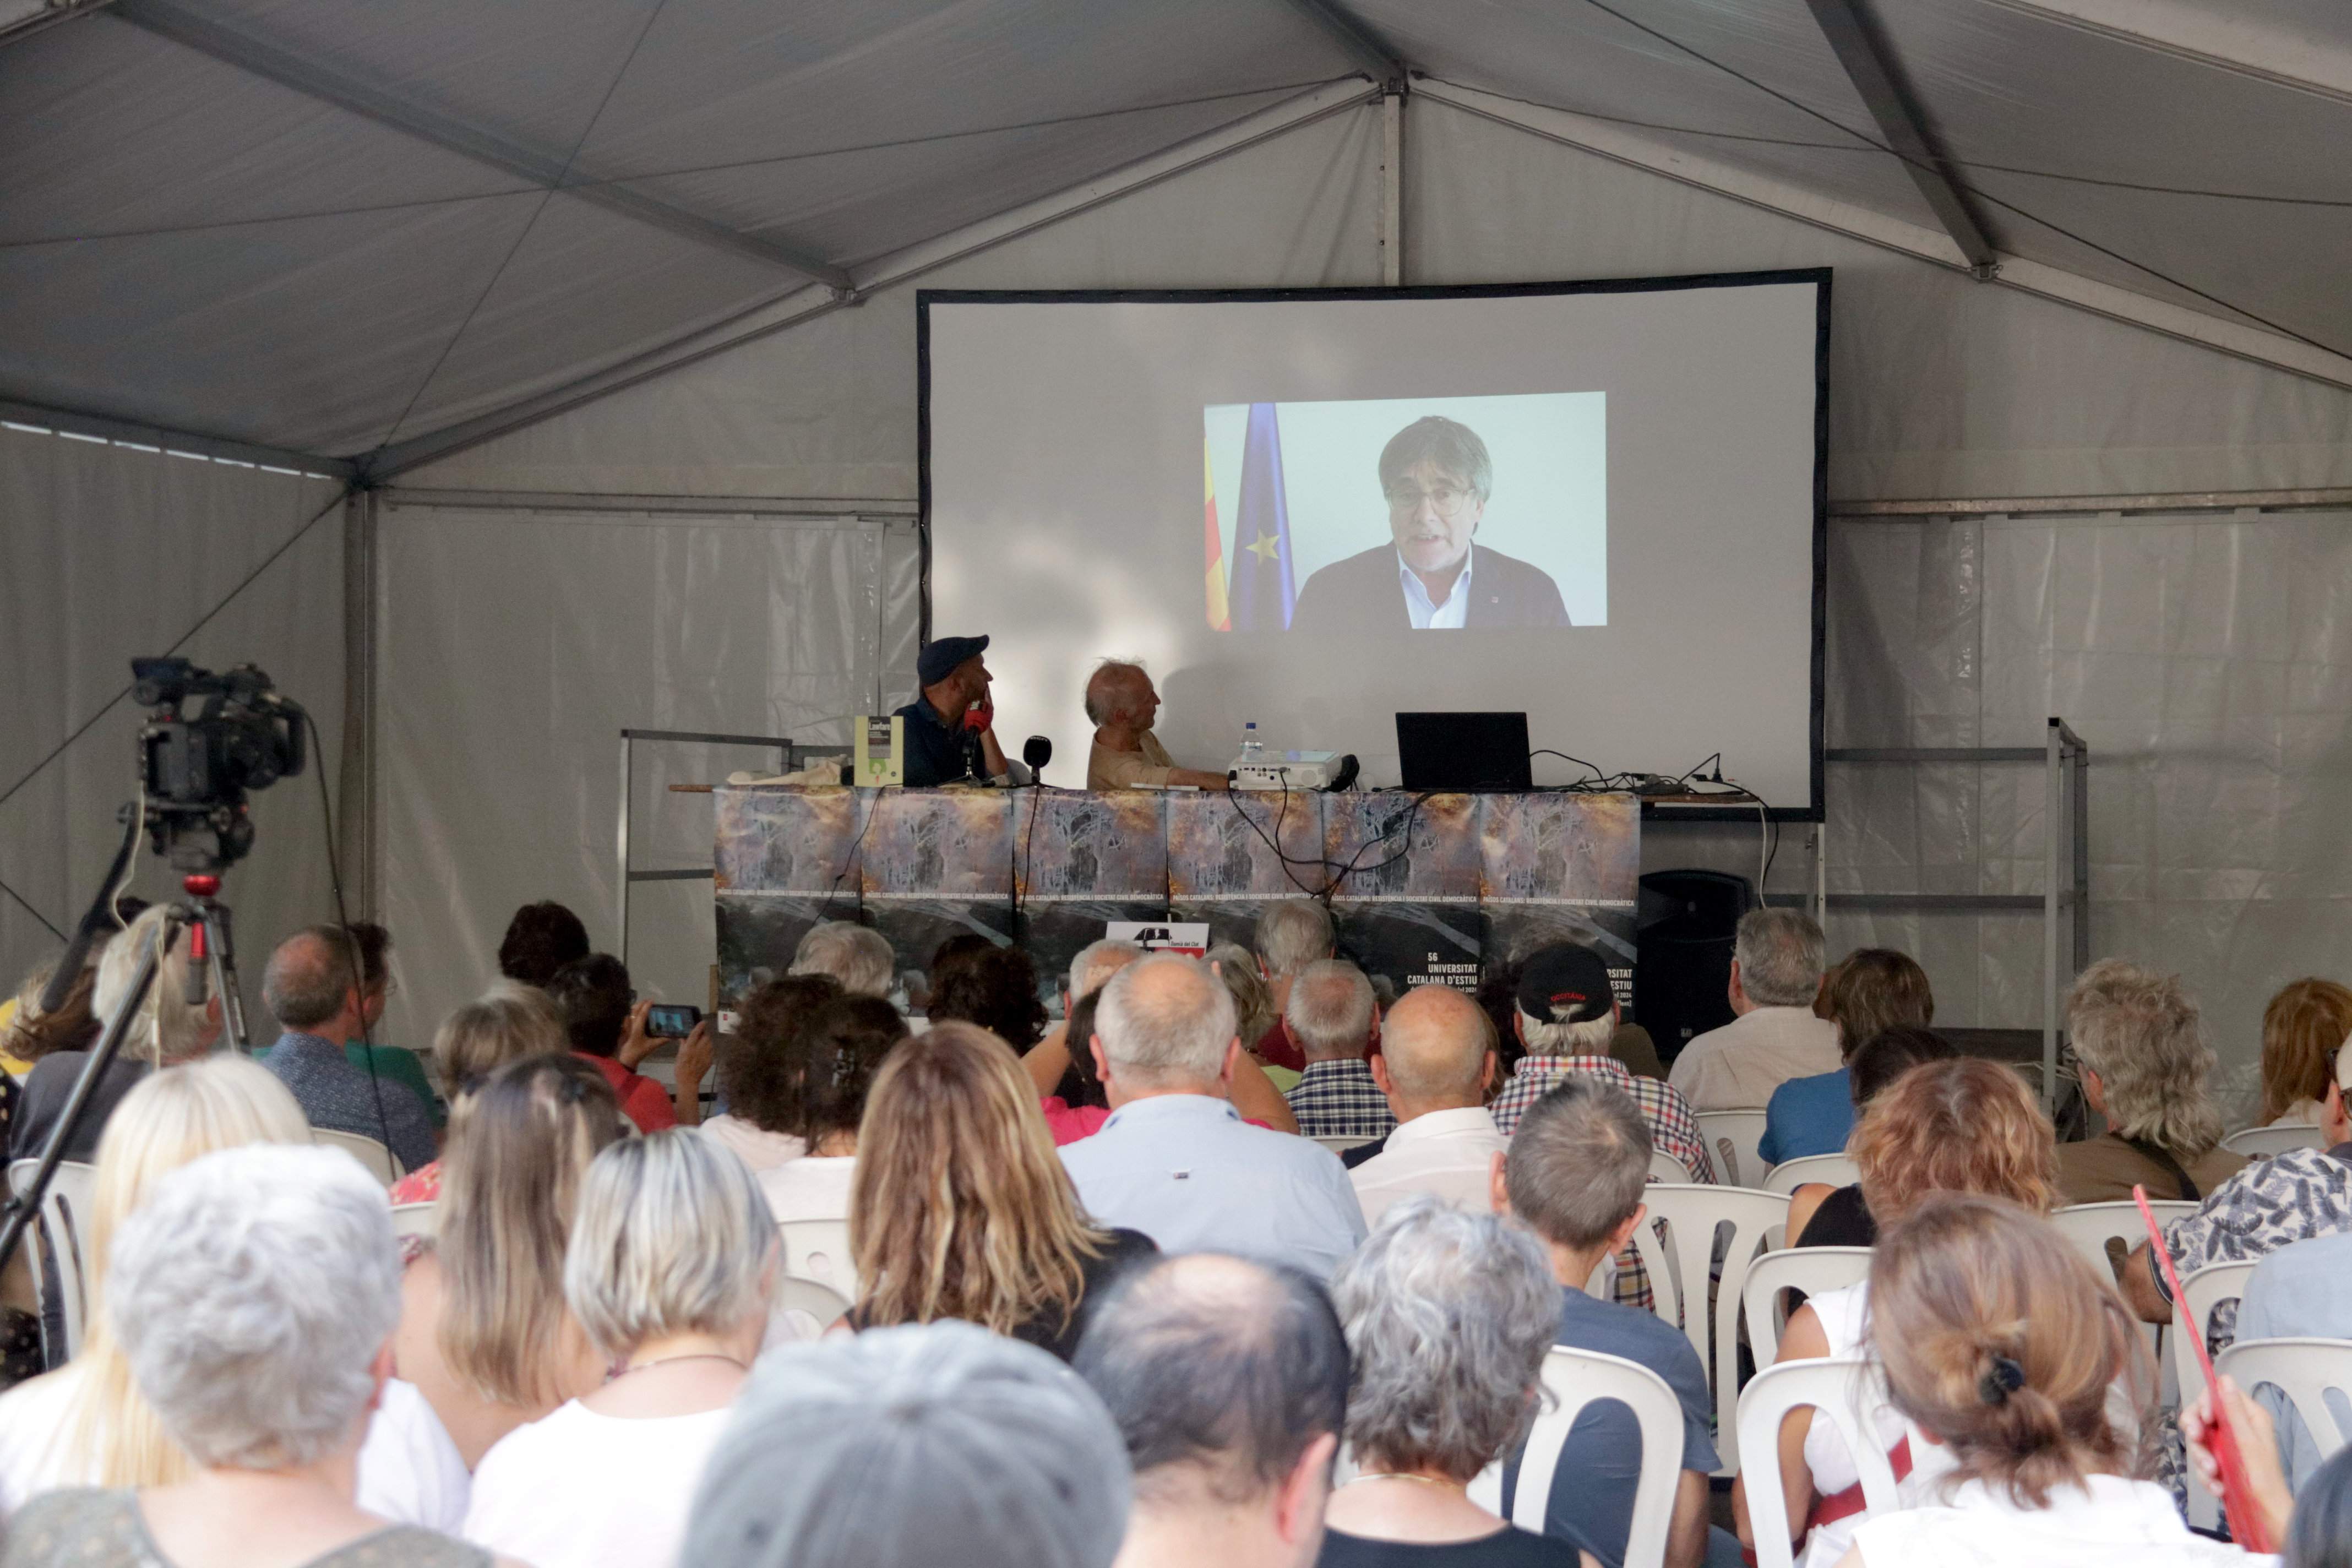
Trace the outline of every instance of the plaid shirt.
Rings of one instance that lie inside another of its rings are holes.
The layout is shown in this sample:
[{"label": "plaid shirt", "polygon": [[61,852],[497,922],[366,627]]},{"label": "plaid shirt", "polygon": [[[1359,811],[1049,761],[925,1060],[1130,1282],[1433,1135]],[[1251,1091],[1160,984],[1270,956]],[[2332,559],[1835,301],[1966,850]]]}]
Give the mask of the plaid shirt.
[{"label": "plaid shirt", "polygon": [[[1689,1105],[1680,1092],[1660,1080],[1634,1076],[1612,1058],[1531,1056],[1522,1058],[1489,1109],[1498,1129],[1507,1136],[1515,1132],[1523,1113],[1549,1090],[1571,1073],[1592,1075],[1627,1092],[1634,1100],[1649,1129],[1654,1149],[1682,1163],[1693,1182],[1713,1184],[1714,1177],[1705,1152],[1705,1143]],[[1630,1245],[1617,1256],[1613,1293],[1615,1301],[1647,1312],[1653,1309],[1653,1299],[1645,1270],[1634,1248]]]},{"label": "plaid shirt", "polygon": [[1297,1084],[1285,1095],[1304,1137],[1357,1137],[1368,1142],[1385,1138],[1398,1124],[1386,1099],[1374,1082],[1367,1060],[1352,1058],[1308,1062]]}]

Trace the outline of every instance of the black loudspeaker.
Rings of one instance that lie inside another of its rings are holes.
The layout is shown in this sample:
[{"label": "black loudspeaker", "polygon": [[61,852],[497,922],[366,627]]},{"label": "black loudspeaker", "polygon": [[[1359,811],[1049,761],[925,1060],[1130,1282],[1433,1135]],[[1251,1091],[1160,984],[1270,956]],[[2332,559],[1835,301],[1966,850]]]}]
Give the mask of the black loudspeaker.
[{"label": "black loudspeaker", "polygon": [[1751,881],[1742,877],[1703,869],[1674,869],[1645,874],[1640,879],[1637,920],[1636,1019],[1651,1035],[1662,1063],[1670,1064],[1693,1037],[1732,1021],[1727,992],[1738,921],[1759,902]]}]

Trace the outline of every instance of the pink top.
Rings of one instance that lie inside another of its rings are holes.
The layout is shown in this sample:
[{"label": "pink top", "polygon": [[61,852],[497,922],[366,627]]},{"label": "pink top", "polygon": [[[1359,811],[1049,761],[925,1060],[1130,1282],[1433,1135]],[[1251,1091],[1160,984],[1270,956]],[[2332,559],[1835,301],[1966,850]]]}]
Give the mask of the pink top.
[{"label": "pink top", "polygon": [[641,1131],[648,1133],[677,1126],[675,1106],[669,1095],[656,1079],[635,1073],[611,1058],[573,1052],[597,1067],[612,1083],[622,1110]]},{"label": "pink top", "polygon": [[404,1176],[389,1191],[389,1201],[395,1205],[436,1202],[441,1185],[441,1161],[436,1160]]},{"label": "pink top", "polygon": [[1108,1119],[1111,1111],[1102,1107],[1070,1107],[1058,1096],[1045,1096],[1041,1101],[1041,1108],[1057,1146],[1077,1142],[1092,1135],[1099,1130]]}]

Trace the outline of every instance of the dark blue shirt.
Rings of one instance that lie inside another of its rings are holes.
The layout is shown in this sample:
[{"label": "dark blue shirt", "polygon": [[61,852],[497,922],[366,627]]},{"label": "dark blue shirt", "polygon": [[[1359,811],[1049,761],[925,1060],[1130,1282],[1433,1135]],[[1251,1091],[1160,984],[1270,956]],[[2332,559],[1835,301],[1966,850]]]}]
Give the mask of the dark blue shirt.
[{"label": "dark blue shirt", "polygon": [[387,1077],[374,1077],[349,1062],[341,1047],[320,1037],[289,1030],[269,1050],[261,1064],[286,1084],[314,1128],[355,1134],[382,1141],[407,1171],[415,1171],[436,1158],[436,1137],[428,1113],[409,1089]]},{"label": "dark blue shirt", "polygon": [[1848,1068],[1843,1067],[1832,1072],[1786,1080],[1774,1090],[1767,1104],[1767,1125],[1759,1143],[1759,1155],[1768,1163],[1775,1164],[1803,1156],[1843,1153],[1854,1122]]},{"label": "dark blue shirt", "polygon": [[902,720],[904,754],[903,783],[909,787],[931,787],[969,779],[985,782],[989,779],[980,735],[958,722],[951,727],[923,696],[895,711]]}]

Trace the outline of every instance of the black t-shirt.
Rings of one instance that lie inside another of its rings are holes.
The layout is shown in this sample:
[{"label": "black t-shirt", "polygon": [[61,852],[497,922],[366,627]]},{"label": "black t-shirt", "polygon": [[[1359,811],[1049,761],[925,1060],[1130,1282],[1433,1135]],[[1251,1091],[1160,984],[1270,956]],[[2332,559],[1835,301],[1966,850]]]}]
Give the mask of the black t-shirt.
[{"label": "black t-shirt", "polygon": [[1083,1266],[1084,1289],[1078,1307],[1066,1325],[1055,1309],[1014,1328],[1011,1336],[1049,1352],[1066,1362],[1070,1361],[1091,1317],[1095,1304],[1123,1271],[1157,1255],[1159,1247],[1147,1235],[1129,1229],[1114,1228],[1109,1231],[1110,1244],[1102,1255]]},{"label": "black t-shirt", "polygon": [[1401,1542],[1360,1537],[1333,1529],[1327,1530],[1317,1568],[1580,1568],[1580,1550],[1569,1542],[1508,1526],[1494,1534],[1465,1542],[1444,1543]]},{"label": "black t-shirt", "polygon": [[[85,1051],[58,1051],[40,1059],[26,1080],[23,1098],[7,1131],[10,1160],[37,1158],[58,1121],[89,1053]],[[118,1054],[94,1089],[87,1108],[66,1147],[63,1159],[82,1163],[93,1163],[99,1140],[115,1107],[151,1069],[147,1063],[128,1054]]]},{"label": "black t-shirt", "polygon": [[1857,1184],[1837,1188],[1820,1204],[1792,1247],[1874,1247],[1878,1231]]}]

